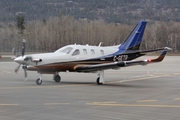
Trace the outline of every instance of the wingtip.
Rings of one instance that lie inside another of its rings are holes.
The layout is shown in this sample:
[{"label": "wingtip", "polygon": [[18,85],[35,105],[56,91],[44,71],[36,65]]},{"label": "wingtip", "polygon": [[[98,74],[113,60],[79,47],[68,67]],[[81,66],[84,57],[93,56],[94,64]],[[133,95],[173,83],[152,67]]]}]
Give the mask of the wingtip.
[{"label": "wingtip", "polygon": [[167,50],[164,50],[158,58],[155,59],[151,59],[145,60],[150,63],[153,62],[151,63],[156,62],[161,62],[164,58],[167,52]]},{"label": "wingtip", "polygon": [[164,50],[168,51],[172,51],[173,49],[169,47],[164,47]]}]

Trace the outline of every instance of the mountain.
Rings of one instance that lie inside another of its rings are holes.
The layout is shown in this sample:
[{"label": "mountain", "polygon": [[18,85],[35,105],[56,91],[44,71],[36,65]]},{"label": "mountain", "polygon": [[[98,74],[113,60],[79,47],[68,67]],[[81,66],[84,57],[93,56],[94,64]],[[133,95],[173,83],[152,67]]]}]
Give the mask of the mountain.
[{"label": "mountain", "polygon": [[20,15],[24,16],[26,21],[37,20],[46,20],[50,18],[50,17],[59,16],[60,14],[73,16],[76,19],[86,19],[93,20],[100,19],[104,20],[108,22],[123,23],[128,23],[134,21],[138,22],[137,21],[141,19],[143,19],[155,21],[174,21],[179,22],[180,20],[180,0],[68,0],[14,0],[0,0],[0,22],[15,22],[18,15]]}]

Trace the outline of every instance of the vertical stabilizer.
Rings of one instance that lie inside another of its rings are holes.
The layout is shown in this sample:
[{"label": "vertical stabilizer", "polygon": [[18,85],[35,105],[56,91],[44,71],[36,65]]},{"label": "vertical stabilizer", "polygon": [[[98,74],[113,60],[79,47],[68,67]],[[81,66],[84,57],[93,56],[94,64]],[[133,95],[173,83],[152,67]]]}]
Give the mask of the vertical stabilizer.
[{"label": "vertical stabilizer", "polygon": [[142,39],[146,25],[147,22],[145,21],[139,21],[139,22],[128,37],[119,47],[119,48],[121,51],[124,50],[122,51],[127,50],[139,50],[139,49]]}]

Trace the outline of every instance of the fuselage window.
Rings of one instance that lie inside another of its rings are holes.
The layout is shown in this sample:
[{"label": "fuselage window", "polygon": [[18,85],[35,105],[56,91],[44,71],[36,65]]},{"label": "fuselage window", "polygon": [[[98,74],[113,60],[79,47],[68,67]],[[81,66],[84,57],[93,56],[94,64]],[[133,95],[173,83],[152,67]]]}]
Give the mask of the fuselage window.
[{"label": "fuselage window", "polygon": [[72,54],[72,56],[79,55],[80,54],[80,50],[78,49],[76,49]]},{"label": "fuselage window", "polygon": [[87,54],[87,50],[85,49],[83,49],[83,53],[86,55]]},{"label": "fuselage window", "polygon": [[101,55],[104,55],[104,51],[102,50],[100,50]]},{"label": "fuselage window", "polygon": [[95,52],[92,48],[91,50],[91,54],[94,55],[95,55]]},{"label": "fuselage window", "polygon": [[68,47],[66,48],[65,48],[59,51],[59,52],[63,52],[64,53],[69,54],[73,48],[72,47]]}]

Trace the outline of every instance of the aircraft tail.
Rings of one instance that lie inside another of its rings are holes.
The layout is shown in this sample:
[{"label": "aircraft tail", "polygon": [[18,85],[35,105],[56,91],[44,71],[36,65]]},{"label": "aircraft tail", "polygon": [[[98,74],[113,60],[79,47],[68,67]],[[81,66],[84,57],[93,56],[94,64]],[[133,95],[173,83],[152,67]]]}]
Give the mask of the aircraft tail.
[{"label": "aircraft tail", "polygon": [[120,52],[121,51],[132,50],[139,50],[140,45],[142,41],[142,39],[146,25],[147,22],[145,21],[139,21],[139,22],[128,37],[119,47]]}]

